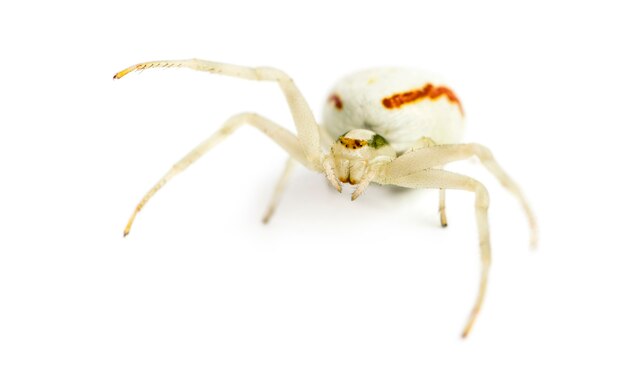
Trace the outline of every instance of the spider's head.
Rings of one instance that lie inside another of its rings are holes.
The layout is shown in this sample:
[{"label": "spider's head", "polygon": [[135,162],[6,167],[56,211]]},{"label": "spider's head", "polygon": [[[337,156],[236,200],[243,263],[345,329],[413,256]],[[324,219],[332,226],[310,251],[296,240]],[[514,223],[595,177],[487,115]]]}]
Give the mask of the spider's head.
[{"label": "spider's head", "polygon": [[[396,157],[396,153],[383,137],[369,130],[361,129],[354,129],[340,136],[337,140],[331,147],[329,157],[331,160],[332,170],[334,174],[340,182],[347,183],[354,185],[363,185],[362,190],[376,176],[379,166],[392,160]],[[353,199],[360,195],[360,191],[357,195],[353,194]]]}]

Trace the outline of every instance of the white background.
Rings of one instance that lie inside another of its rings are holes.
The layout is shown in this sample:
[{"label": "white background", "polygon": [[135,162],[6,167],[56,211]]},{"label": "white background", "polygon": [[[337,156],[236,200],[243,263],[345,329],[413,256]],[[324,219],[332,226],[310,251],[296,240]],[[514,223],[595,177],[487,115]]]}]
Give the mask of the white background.
[{"label": "white background", "polygon": [[[376,2],[354,5],[325,1],[286,5],[269,1],[197,2],[30,2],[0,6],[1,61],[0,102],[0,371],[534,371],[571,369],[613,371],[626,369],[626,249],[623,218],[626,184],[623,178],[626,85],[623,11],[603,0],[580,6],[569,2]],[[291,74],[318,114],[335,79],[355,69],[384,65],[416,66],[445,74],[464,104],[468,120],[467,140],[486,144],[529,196],[541,226],[538,251],[528,250],[528,230],[520,206],[473,160],[450,168],[479,178],[491,191],[493,270],[484,309],[467,341],[459,337],[478,287],[479,260],[471,194],[451,191],[448,195],[449,228],[439,228],[436,191],[396,193],[374,186],[356,203],[330,189],[323,177],[299,167],[272,222],[266,227],[259,222],[287,156],[255,130],[246,127],[165,187],[139,215],[131,235],[122,239],[123,226],[140,197],[174,162],[236,112],[255,111],[294,128],[278,87],[184,70],[150,71],[113,82],[113,73],[132,64],[154,59],[194,57],[246,65],[271,65]]]}]

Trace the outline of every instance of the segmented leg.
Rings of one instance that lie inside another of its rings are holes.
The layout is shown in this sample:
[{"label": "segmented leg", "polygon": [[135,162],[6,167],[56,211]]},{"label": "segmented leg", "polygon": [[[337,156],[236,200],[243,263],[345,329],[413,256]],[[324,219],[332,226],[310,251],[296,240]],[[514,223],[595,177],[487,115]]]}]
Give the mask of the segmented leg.
[{"label": "segmented leg", "polygon": [[473,156],[477,156],[481,162],[499,181],[503,186],[516,197],[524,209],[528,222],[530,230],[530,244],[532,248],[536,247],[538,237],[536,220],[532,211],[528,203],[521,190],[517,185],[506,173],[495,160],[489,149],[479,144],[451,144],[449,145],[441,145],[426,147],[407,152],[399,157],[389,164],[386,168],[387,177],[394,178],[412,171],[440,167],[451,162],[469,158]]},{"label": "segmented leg", "polygon": [[321,156],[319,127],[308,104],[290,77],[282,71],[274,68],[266,67],[253,68],[190,58],[189,60],[168,60],[145,62],[127,68],[114,75],[114,79],[119,79],[131,72],[155,68],[178,68],[183,67],[195,70],[252,80],[265,81],[273,81],[278,83],[284,94],[294,119],[298,137],[302,145],[304,153],[309,162],[319,171],[321,170]]},{"label": "segmented leg", "polygon": [[445,208],[445,189],[440,189],[439,192],[439,210],[441,226],[446,228],[448,224],[447,221],[446,213]]},{"label": "segmented leg", "polygon": [[487,213],[489,204],[489,199],[487,191],[483,185],[477,181],[469,177],[438,169],[426,169],[428,170],[407,171],[403,173],[398,172],[393,176],[389,176],[377,179],[376,182],[383,184],[390,184],[410,188],[424,188],[457,189],[469,191],[475,193],[475,208],[476,220],[479,236],[479,243],[482,265],[480,282],[478,294],[468,320],[461,336],[466,337],[471,330],[481,309],[486,291],[489,270],[491,262],[490,237]]},{"label": "segmented leg", "polygon": [[[443,227],[447,227],[447,218],[445,210],[445,189],[440,189],[439,194],[439,206],[440,222]],[[419,139],[406,153],[415,151],[425,147],[437,146],[437,144],[434,140],[429,137],[424,136]],[[442,167],[434,167],[437,169],[442,169]]]},{"label": "segmented leg", "polygon": [[222,128],[197,146],[171,168],[145,195],[136,207],[128,222],[124,231],[124,236],[128,235],[134,220],[137,214],[159,189],[175,176],[184,170],[208,151],[227,137],[244,124],[248,124],[256,128],[265,134],[285,150],[291,157],[308,167],[311,167],[304,155],[300,142],[297,137],[277,124],[267,119],[256,114],[244,113],[232,117],[224,124]]},{"label": "segmented leg", "polygon": [[284,170],[276,186],[269,205],[263,218],[263,223],[267,224],[273,215],[278,204],[284,192],[285,187],[292,173],[293,169],[295,165],[295,161],[291,158],[289,158],[286,163]]}]

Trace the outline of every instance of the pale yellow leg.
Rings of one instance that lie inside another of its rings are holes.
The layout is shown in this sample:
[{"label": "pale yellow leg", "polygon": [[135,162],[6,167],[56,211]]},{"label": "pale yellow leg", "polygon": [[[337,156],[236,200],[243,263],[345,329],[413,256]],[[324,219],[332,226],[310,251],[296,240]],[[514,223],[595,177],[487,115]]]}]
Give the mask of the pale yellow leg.
[{"label": "pale yellow leg", "polygon": [[477,156],[481,162],[499,181],[503,186],[517,198],[525,212],[530,230],[530,244],[532,248],[536,247],[538,238],[537,225],[536,220],[528,202],[520,189],[517,185],[500,166],[495,160],[489,149],[479,144],[453,144],[449,145],[441,145],[425,147],[407,152],[396,159],[386,167],[386,177],[394,178],[412,171],[416,171],[422,169],[428,169],[440,167],[448,163],[469,158],[473,156]]},{"label": "pale yellow leg", "polygon": [[483,185],[477,181],[469,177],[438,169],[428,169],[412,172],[408,171],[403,174],[399,173],[392,177],[379,178],[375,181],[382,184],[390,184],[410,188],[423,188],[456,189],[470,191],[475,194],[475,210],[477,227],[479,235],[479,243],[481,258],[481,276],[478,294],[465,327],[462,333],[462,337],[466,337],[471,330],[476,320],[482,306],[485,296],[489,271],[491,263],[491,254],[489,229],[487,213],[489,205],[489,197],[487,191]]},{"label": "pale yellow leg", "polygon": [[272,81],[278,83],[283,92],[289,106],[304,153],[309,163],[316,167],[316,170],[321,171],[321,156],[319,127],[309,106],[303,96],[290,77],[282,71],[274,68],[266,67],[249,67],[196,59],[186,60],[165,60],[140,63],[127,68],[114,75],[114,79],[119,79],[132,72],[155,68],[189,68],[195,70],[245,79],[261,81]]},{"label": "pale yellow leg", "polygon": [[284,170],[276,186],[270,202],[262,220],[264,224],[267,224],[273,215],[278,204],[284,192],[285,187],[293,171],[295,165],[295,161],[291,158],[289,158],[286,163]]},{"label": "pale yellow leg", "polygon": [[439,192],[439,210],[441,226],[446,228],[448,224],[447,221],[445,206],[445,189],[440,189]]},{"label": "pale yellow leg", "polygon": [[268,136],[284,149],[290,156],[290,157],[310,167],[304,155],[297,137],[277,124],[267,119],[256,114],[244,113],[232,117],[224,124],[222,128],[200,144],[174,165],[145,195],[136,207],[127,224],[124,231],[124,236],[128,235],[136,216],[153,196],[160,189],[170,180],[175,176],[184,170],[208,151],[227,137],[244,124],[250,125],[256,128]]},{"label": "pale yellow leg", "polygon": [[[418,150],[422,148],[427,147],[437,146],[437,144],[434,140],[429,137],[424,136],[419,139],[406,153],[412,152]],[[440,222],[443,227],[447,227],[447,220],[445,208],[445,189],[440,189],[439,196],[439,206]],[[433,167],[436,169],[442,169],[442,167]]]}]

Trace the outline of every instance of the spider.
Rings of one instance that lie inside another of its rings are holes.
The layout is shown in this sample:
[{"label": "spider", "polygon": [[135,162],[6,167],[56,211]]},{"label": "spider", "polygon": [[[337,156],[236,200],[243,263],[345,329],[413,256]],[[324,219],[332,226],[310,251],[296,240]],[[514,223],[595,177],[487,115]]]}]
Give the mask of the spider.
[{"label": "spider", "polygon": [[319,125],[305,99],[290,77],[282,71],[271,67],[247,67],[196,59],[155,61],[136,64],[115,74],[113,79],[120,79],[131,72],[155,68],[186,68],[252,80],[276,82],[284,94],[296,127],[295,135],[272,121],[255,113],[242,113],[233,116],[225,122],[222,128],[200,144],[180,160],[148,191],[132,213],[124,231],[124,237],[128,234],[136,216],[156,192],[175,176],[244,124],[257,128],[287,152],[289,159],[276,187],[263,221],[268,222],[273,213],[296,162],[315,172],[323,173],[333,187],[341,193],[343,183],[356,185],[351,197],[354,201],[363,193],[371,182],[408,188],[426,188],[439,189],[439,212],[441,226],[447,226],[445,207],[445,189],[459,189],[475,193],[475,212],[482,266],[478,293],[462,334],[463,339],[468,335],[483,304],[491,261],[490,239],[487,212],[489,204],[488,192],[481,183],[467,176],[443,170],[445,164],[475,156],[520,202],[530,225],[531,247],[537,246],[537,230],[535,218],[524,196],[519,188],[494,159],[489,149],[479,144],[461,142],[464,129],[464,113],[460,102],[454,92],[443,83],[440,77],[423,71],[398,68],[378,68],[355,73],[339,81],[330,94],[324,109],[323,124]]}]

